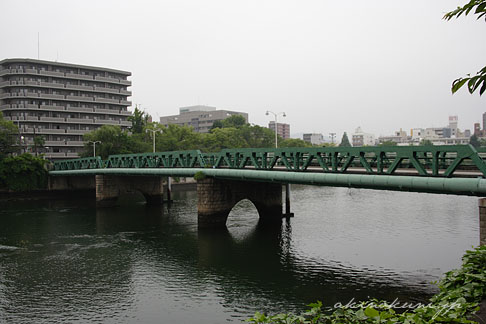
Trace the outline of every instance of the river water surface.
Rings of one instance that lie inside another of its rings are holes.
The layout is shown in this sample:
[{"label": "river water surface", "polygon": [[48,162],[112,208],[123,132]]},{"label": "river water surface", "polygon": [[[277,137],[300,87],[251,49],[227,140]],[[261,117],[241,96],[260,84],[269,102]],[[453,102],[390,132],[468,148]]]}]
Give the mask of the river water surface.
[{"label": "river water surface", "polygon": [[292,186],[292,207],[295,217],[277,226],[259,225],[256,208],[248,201],[241,201],[230,213],[226,230],[197,230],[196,192],[174,192],[174,204],[170,207],[148,207],[138,197],[126,197],[117,208],[95,209],[94,199],[44,200],[0,201],[0,323],[213,323],[241,322],[258,310],[267,312],[302,311],[308,303],[320,300],[327,306],[372,297],[388,300],[424,302],[437,290],[431,282],[439,279],[442,273],[461,266],[460,259],[465,250],[479,243],[477,198],[427,194],[303,186]]}]

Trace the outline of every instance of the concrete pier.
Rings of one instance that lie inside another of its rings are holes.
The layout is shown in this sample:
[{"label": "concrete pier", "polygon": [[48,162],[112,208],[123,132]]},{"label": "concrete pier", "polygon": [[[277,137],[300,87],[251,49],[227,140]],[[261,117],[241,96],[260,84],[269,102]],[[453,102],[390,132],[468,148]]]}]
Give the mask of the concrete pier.
[{"label": "concrete pier", "polygon": [[486,245],[486,198],[480,198],[479,201],[479,223],[480,241],[480,245]]},{"label": "concrete pier", "polygon": [[142,193],[148,204],[155,205],[159,205],[163,204],[163,177],[128,176],[101,175],[96,175],[96,204],[100,207],[109,207],[115,205],[120,195],[124,193],[138,191]]},{"label": "concrete pier", "polygon": [[282,185],[271,183],[224,180],[206,178],[197,182],[198,210],[198,227],[224,227],[231,209],[240,201],[244,199],[250,200],[255,206],[258,211],[261,221],[281,221],[282,213]]}]

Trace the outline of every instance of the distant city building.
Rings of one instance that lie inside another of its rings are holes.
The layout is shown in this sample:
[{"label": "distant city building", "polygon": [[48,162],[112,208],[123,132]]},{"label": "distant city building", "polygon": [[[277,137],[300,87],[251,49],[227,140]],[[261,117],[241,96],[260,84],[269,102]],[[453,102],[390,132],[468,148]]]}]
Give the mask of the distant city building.
[{"label": "distant city building", "polygon": [[[410,135],[408,135],[401,129],[392,136],[380,136],[378,139],[378,143],[390,142],[394,142],[398,145],[420,145],[424,140],[429,141],[436,145],[449,145],[468,144],[470,139],[471,131],[466,129],[463,134],[458,128],[458,116],[449,116],[449,123],[447,127],[432,127],[423,129],[421,128],[414,128],[410,130]],[[475,123],[475,133],[480,134],[481,132],[479,123]]]},{"label": "distant city building", "polygon": [[361,128],[362,127],[358,127],[352,135],[352,145],[353,147],[366,146],[374,146],[375,144],[375,138],[374,134],[368,133],[364,133]]},{"label": "distant city building", "polygon": [[[289,139],[290,137],[290,125],[285,123],[277,123],[277,134],[284,139]],[[269,124],[268,128],[269,128],[275,132],[275,122],[273,121],[272,120]]]},{"label": "distant city building", "polygon": [[325,141],[323,135],[320,133],[305,133],[307,134],[303,134],[303,139],[304,141],[312,144],[313,145],[320,145],[324,143],[325,143]]},{"label": "distant city building", "polygon": [[448,127],[450,130],[450,135],[447,137],[456,137],[458,132],[458,116],[449,116],[449,123]]},{"label": "distant city building", "polygon": [[484,112],[482,116],[483,120],[483,131],[486,130],[486,112],[485,113]]},{"label": "distant city building", "polygon": [[50,159],[57,159],[76,158],[84,149],[83,134],[94,130],[104,125],[115,125],[125,129],[133,125],[127,119],[131,114],[127,109],[132,103],[127,99],[132,93],[127,89],[132,83],[127,79],[132,73],[124,71],[106,68],[30,59],[14,59],[0,60],[0,110],[4,115],[5,119],[13,121],[19,128],[19,137],[23,138],[21,145],[25,146],[25,150],[29,152],[34,143],[34,137],[43,136],[46,146],[39,151]]},{"label": "distant city building", "polygon": [[160,124],[167,126],[171,124],[193,127],[194,131],[200,133],[208,133],[212,127],[215,121],[221,121],[233,115],[239,115],[244,117],[246,122],[248,122],[248,113],[225,110],[217,110],[216,107],[197,105],[195,106],[181,107],[179,110],[179,115],[176,115],[160,117]]}]

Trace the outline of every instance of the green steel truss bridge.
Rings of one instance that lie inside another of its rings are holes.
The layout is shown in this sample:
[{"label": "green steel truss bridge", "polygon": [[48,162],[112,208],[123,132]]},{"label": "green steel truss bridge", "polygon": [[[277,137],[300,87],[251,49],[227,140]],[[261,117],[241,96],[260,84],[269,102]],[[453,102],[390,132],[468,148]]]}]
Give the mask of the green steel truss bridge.
[{"label": "green steel truss bridge", "polygon": [[129,175],[192,176],[201,171],[205,176],[226,179],[271,182],[292,183],[390,190],[443,193],[479,196],[486,196],[486,150],[476,149],[470,145],[456,145],[458,146],[356,147],[288,148],[277,149],[265,148],[226,149],[216,153],[204,153],[198,150],[133,154],[110,155],[105,161],[98,157],[84,158],[55,162],[49,174],[56,176],[106,174]]}]

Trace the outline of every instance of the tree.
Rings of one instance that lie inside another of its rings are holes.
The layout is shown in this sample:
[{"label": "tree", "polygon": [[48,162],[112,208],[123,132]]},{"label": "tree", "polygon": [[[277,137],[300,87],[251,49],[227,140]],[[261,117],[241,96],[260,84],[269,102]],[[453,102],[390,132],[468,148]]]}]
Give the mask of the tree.
[{"label": "tree", "polygon": [[241,115],[233,115],[223,120],[216,120],[213,124],[211,128],[211,129],[222,128],[228,128],[230,127],[239,128],[247,124],[245,118]]},{"label": "tree", "polygon": [[434,145],[432,141],[427,139],[422,139],[419,144],[421,146],[430,146]]},{"label": "tree", "polygon": [[289,138],[291,139],[286,139],[282,141],[279,145],[279,147],[285,148],[286,147],[312,147],[312,144],[308,142],[301,140],[303,139],[299,139]]},{"label": "tree", "polygon": [[144,131],[144,127],[148,125],[149,115],[142,111],[136,106],[132,116],[129,116],[127,119],[132,122],[132,126],[130,128],[131,132],[140,134]]},{"label": "tree", "polygon": [[43,148],[45,144],[45,137],[43,136],[34,136],[33,143],[34,141],[34,148],[35,156],[39,155],[38,154],[38,150],[39,148]]},{"label": "tree", "polygon": [[470,140],[469,145],[470,143],[473,147],[477,148],[480,147],[480,143],[476,135],[472,135],[470,138]]},{"label": "tree", "polygon": [[0,158],[3,158],[9,154],[16,151],[16,144],[18,139],[19,133],[18,128],[12,121],[4,120],[2,112],[0,112]]},{"label": "tree", "polygon": [[151,144],[141,140],[139,136],[129,136],[128,132],[122,130],[119,126],[107,125],[103,125],[103,126],[91,132],[84,134],[84,139],[86,142],[85,147],[85,151],[81,154],[83,157],[92,156],[93,149],[92,146],[94,141],[99,141],[102,143],[97,143],[96,148],[96,153],[104,159],[113,154],[123,154],[132,153],[151,152]]},{"label": "tree", "polygon": [[396,142],[388,140],[389,141],[384,141],[377,146],[383,147],[386,146],[396,146],[397,144]]},{"label": "tree", "polygon": [[[479,93],[480,97],[486,90],[486,66],[476,73],[476,75],[471,77],[469,73],[466,78],[459,78],[454,81],[451,89],[453,94],[459,90],[463,86],[467,83],[468,91],[472,94],[480,87]],[[462,7],[458,7],[456,10],[446,13],[443,18],[448,21],[455,17],[455,18],[459,18],[463,14],[466,16],[472,12],[477,15],[477,19],[484,17],[486,22],[486,0],[470,0],[470,2],[466,4]]]},{"label": "tree", "polygon": [[346,132],[345,131],[342,137],[341,142],[339,145],[339,147],[351,147],[352,145],[350,143]]}]

